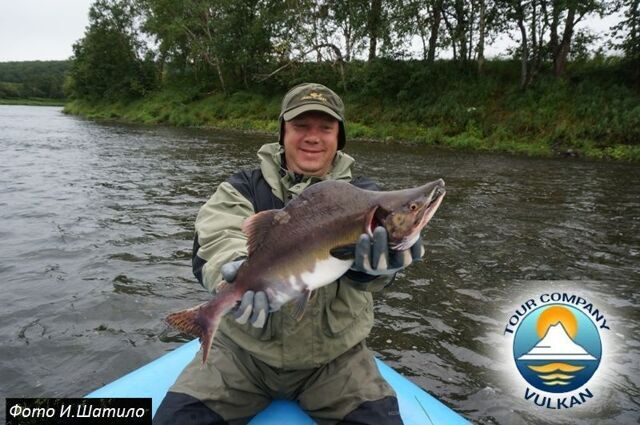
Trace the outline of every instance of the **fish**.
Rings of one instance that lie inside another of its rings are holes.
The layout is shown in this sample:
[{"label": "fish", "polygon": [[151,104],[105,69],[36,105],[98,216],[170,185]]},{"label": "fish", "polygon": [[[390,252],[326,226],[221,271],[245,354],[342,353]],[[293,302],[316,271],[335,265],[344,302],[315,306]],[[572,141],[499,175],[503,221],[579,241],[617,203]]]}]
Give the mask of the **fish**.
[{"label": "fish", "polygon": [[387,231],[390,248],[398,251],[410,248],[420,237],[420,233],[438,209],[446,192],[444,180],[440,179],[418,187],[392,191],[373,191],[361,189],[345,181],[327,180],[311,185],[283,208],[259,212],[245,219],[242,229],[247,237],[248,256],[239,268],[233,283],[220,281],[211,300],[195,307],[169,314],[166,319],[167,324],[179,331],[199,338],[203,354],[202,363],[206,363],[213,339],[223,316],[237,306],[246,291],[265,291],[271,312],[278,311],[284,304],[295,301],[294,311],[296,319],[301,320],[312,292],[335,281],[350,269],[355,259],[355,246],[362,233],[372,235],[376,227],[383,226]]}]

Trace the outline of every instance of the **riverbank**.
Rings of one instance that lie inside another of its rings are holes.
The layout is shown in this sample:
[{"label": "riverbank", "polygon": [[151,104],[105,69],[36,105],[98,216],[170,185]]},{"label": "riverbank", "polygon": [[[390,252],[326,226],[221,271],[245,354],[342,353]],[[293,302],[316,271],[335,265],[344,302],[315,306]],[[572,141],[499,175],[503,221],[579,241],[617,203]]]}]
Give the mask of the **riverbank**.
[{"label": "riverbank", "polygon": [[[495,62],[491,71],[481,79],[461,73],[458,77],[450,74],[456,69],[445,63],[441,72],[431,72],[428,83],[420,82],[421,89],[413,92],[400,86],[375,89],[353,88],[343,95],[346,106],[348,138],[378,140],[387,142],[406,141],[463,150],[501,152],[540,157],[576,157],[640,162],[640,94],[617,81],[610,68],[584,70],[569,80],[541,79],[525,91],[504,81],[514,81],[512,65]],[[179,126],[206,127],[277,133],[281,94],[240,91],[229,95],[184,84],[165,87],[136,100],[99,101],[77,100],[65,104],[65,112],[91,118]]]},{"label": "riverbank", "polygon": [[17,105],[40,106],[65,106],[65,100],[63,99],[32,98],[0,98],[0,105]]}]

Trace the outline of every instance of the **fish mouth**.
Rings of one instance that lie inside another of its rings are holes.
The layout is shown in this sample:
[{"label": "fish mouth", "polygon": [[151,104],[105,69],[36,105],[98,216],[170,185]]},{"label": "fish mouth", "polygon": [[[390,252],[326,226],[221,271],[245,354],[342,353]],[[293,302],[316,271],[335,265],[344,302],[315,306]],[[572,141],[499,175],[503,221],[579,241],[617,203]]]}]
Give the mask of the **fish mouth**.
[{"label": "fish mouth", "polygon": [[425,227],[434,215],[441,203],[446,193],[445,187],[438,187],[434,189],[431,195],[431,200],[423,206],[424,211],[416,215],[421,217],[417,225],[418,231]]},{"label": "fish mouth", "polygon": [[391,245],[391,248],[398,251],[406,250],[410,248],[418,241],[421,231],[430,221],[439,207],[446,193],[443,181],[442,185],[435,188],[430,195],[430,201],[424,204],[416,215],[416,219],[414,223],[414,231],[396,244]]}]

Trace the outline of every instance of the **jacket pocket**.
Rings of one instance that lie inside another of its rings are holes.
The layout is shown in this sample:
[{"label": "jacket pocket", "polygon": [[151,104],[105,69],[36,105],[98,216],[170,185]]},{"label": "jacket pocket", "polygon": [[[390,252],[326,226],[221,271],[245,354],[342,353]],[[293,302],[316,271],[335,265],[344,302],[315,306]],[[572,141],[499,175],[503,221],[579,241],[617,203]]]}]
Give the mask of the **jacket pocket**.
[{"label": "jacket pocket", "polygon": [[372,297],[369,292],[356,290],[349,285],[338,282],[326,287],[327,302],[325,306],[325,312],[323,320],[323,329],[325,333],[330,336],[339,336],[354,326],[358,321],[362,320],[364,315],[372,308]]}]

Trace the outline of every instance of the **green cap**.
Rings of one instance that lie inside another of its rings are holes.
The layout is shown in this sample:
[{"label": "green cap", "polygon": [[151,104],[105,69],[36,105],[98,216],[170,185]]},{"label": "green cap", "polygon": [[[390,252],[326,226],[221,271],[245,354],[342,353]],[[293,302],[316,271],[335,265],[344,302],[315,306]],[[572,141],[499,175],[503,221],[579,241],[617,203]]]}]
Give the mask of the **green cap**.
[{"label": "green cap", "polygon": [[342,149],[345,145],[346,139],[344,123],[344,104],[341,98],[333,91],[324,85],[316,83],[304,83],[296,86],[289,90],[283,99],[279,118],[280,122],[280,133],[279,142],[283,144],[283,138],[284,122],[289,121],[301,114],[306,112],[313,111],[323,112],[333,117],[339,121],[338,149]]}]

